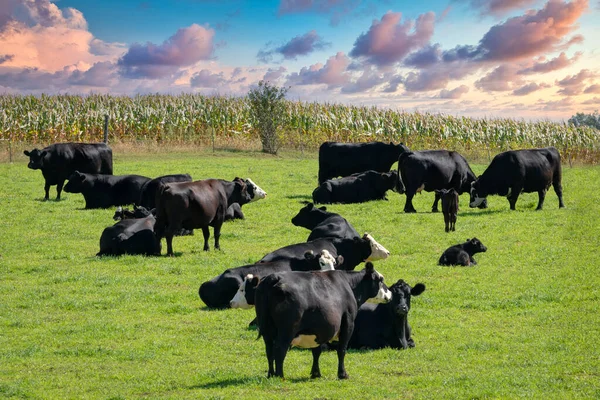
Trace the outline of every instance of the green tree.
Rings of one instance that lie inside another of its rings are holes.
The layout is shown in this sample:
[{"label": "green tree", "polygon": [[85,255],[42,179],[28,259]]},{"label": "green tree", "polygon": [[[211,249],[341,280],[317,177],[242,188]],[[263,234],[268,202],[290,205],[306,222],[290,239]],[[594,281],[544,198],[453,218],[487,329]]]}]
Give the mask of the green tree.
[{"label": "green tree", "polygon": [[600,130],[600,116],[596,110],[594,113],[588,114],[582,113],[578,113],[570,118],[568,121],[571,124],[577,126],[583,126],[583,125],[592,127]]},{"label": "green tree", "polygon": [[271,84],[267,81],[261,80],[256,88],[251,89],[248,94],[248,99],[250,103],[251,114],[259,132],[263,148],[262,151],[269,154],[276,154],[279,149],[280,145],[278,134],[278,130],[283,124],[285,116],[285,96],[289,88],[281,87]]}]

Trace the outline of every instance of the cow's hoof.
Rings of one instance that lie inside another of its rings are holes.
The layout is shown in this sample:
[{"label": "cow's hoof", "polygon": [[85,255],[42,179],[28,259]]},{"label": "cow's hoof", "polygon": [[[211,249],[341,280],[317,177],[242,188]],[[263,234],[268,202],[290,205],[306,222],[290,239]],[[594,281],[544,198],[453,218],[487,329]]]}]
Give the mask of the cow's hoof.
[{"label": "cow's hoof", "polygon": [[416,213],[416,210],[412,209],[413,210],[407,209],[409,210],[405,209],[404,212],[407,213]]},{"label": "cow's hoof", "polygon": [[312,379],[319,378],[321,377],[321,373],[319,372],[315,372],[317,373],[311,373],[311,374],[310,378]]},{"label": "cow's hoof", "polygon": [[432,213],[435,213],[439,212],[437,208],[432,208]]},{"label": "cow's hoof", "polygon": [[342,374],[338,374],[338,378],[341,379],[349,379],[349,375],[345,372]]}]

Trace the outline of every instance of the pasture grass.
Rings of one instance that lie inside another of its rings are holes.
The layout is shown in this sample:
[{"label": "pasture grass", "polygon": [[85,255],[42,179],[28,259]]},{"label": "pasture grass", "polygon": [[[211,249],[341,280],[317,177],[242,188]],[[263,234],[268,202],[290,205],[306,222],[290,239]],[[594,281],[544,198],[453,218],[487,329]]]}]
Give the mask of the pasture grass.
[{"label": "pasture grass", "polygon": [[[543,211],[535,211],[537,194],[523,194],[512,213],[505,198],[489,197],[489,210],[469,209],[467,195],[462,195],[456,233],[444,233],[442,215],[429,212],[434,194],[427,193],[415,197],[416,214],[403,214],[404,197],[390,191],[389,200],[352,205],[332,205],[327,208],[344,216],[361,232],[369,232],[392,253],[389,259],[375,263],[389,285],[402,278],[412,285],[423,281],[428,290],[413,299],[410,319],[417,348],[407,350],[349,351],[345,364],[351,379],[342,382],[336,378],[337,358],[334,351],[321,356],[322,379],[310,380],[311,351],[292,349],[285,360],[285,379],[268,379],[264,344],[247,325],[254,315],[254,310],[208,310],[196,294],[201,283],[229,268],[253,262],[278,247],[306,240],[309,232],[290,223],[317,184],[317,154],[285,153],[278,158],[255,152],[114,153],[115,174],[135,173],[153,177],[170,173],[190,173],[194,179],[250,177],[269,193],[267,199],[244,206],[245,220],[224,224],[220,251],[202,251],[202,235],[174,238],[175,257],[95,257],[102,228],[111,225],[113,210],[85,210],[82,195],[65,193],[62,201],[43,202],[43,180],[40,172],[27,169],[24,159],[0,166],[0,397],[62,399],[203,398],[396,398],[421,399],[492,398],[600,398],[600,287],[598,246],[600,229],[600,167],[563,168],[565,209],[559,209],[554,191],[549,191]],[[474,256],[479,264],[473,268],[437,267],[437,259],[447,247],[475,236],[488,247],[488,252]],[[486,165],[473,165],[474,172],[481,173]]]}]

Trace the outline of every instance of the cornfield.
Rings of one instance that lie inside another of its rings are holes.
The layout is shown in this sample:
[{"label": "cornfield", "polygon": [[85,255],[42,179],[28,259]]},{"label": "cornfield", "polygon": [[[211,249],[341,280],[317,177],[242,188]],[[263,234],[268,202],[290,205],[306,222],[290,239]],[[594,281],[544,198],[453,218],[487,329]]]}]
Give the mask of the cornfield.
[{"label": "cornfield", "polygon": [[[45,144],[69,141],[102,141],[105,114],[109,116],[109,143],[148,141],[159,144],[186,143],[209,145],[217,139],[222,143],[256,142],[259,138],[245,97],[214,97],[191,94],[161,95],[156,94],[131,97],[104,95],[76,96],[72,95],[34,96],[0,95],[0,139],[9,143]],[[596,164],[600,159],[600,132],[592,128],[545,121],[532,122],[509,119],[478,119],[447,115],[397,111],[381,108],[287,101],[285,122],[280,131],[282,147],[294,149],[315,149],[326,140],[349,142],[387,141],[402,142],[412,149],[444,148],[489,156],[501,151],[512,149],[553,146],[557,147],[565,159]]]}]

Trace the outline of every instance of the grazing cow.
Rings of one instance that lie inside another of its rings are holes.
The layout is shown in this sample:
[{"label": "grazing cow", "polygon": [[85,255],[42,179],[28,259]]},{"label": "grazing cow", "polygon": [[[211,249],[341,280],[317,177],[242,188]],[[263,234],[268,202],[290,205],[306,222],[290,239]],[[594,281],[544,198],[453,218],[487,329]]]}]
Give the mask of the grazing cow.
[{"label": "grazing cow", "polygon": [[310,241],[321,238],[346,238],[351,239],[360,235],[355,229],[346,219],[335,213],[328,212],[325,206],[317,208],[311,202],[300,210],[297,215],[293,217],[291,221],[293,225],[303,227],[311,230],[307,240]]},{"label": "grazing cow", "polygon": [[327,180],[314,190],[312,194],[313,203],[327,204],[334,203],[360,203],[375,200],[387,200],[386,193],[389,190],[395,190],[398,179],[397,171],[387,172],[379,172],[371,170],[338,179]]},{"label": "grazing cow", "polygon": [[112,226],[104,229],[100,239],[100,250],[96,256],[131,254],[154,255],[160,255],[160,241],[154,236],[154,227],[156,220],[152,214],[141,206],[138,210],[139,215],[146,214],[146,217],[123,219]]},{"label": "grazing cow", "polygon": [[42,149],[43,150],[34,149],[30,152],[25,149],[24,154],[30,158],[28,168],[41,170],[45,180],[45,195],[44,200],[48,200],[50,186],[57,185],[57,195],[56,199],[59,200],[64,183],[71,174],[77,170],[85,173],[100,174],[113,174],[112,151],[105,143],[56,143]]},{"label": "grazing cow", "polygon": [[218,179],[210,179],[191,182],[178,182],[162,185],[157,193],[157,221],[155,227],[155,232],[158,238],[166,237],[167,247],[167,255],[173,255],[172,241],[174,234],[182,228],[189,229],[202,228],[204,239],[204,252],[209,250],[208,240],[210,236],[209,226],[212,226],[214,231],[215,249],[220,249],[219,239],[221,227],[224,221],[226,211],[229,206],[234,203],[244,204],[250,201],[246,183],[241,178],[235,178],[232,182]]},{"label": "grazing cow", "polygon": [[323,250],[326,250],[335,257],[341,255],[344,261],[342,265],[342,269],[347,270],[352,270],[361,263],[367,261],[373,261],[385,259],[390,255],[389,251],[376,241],[368,233],[361,237],[355,237],[351,239],[327,238],[323,238],[301,243],[286,246],[270,253],[264,256],[259,262],[267,262],[276,261],[282,259],[302,259],[305,252],[310,251],[314,253],[319,253]]},{"label": "grazing cow", "polygon": [[445,250],[438,262],[439,265],[449,266],[454,265],[470,266],[478,264],[473,257],[474,254],[487,251],[487,247],[476,238],[468,239],[465,243],[454,245]]},{"label": "grazing cow", "polygon": [[190,182],[193,180],[189,174],[173,174],[158,177],[151,180],[146,183],[142,189],[140,195],[139,200],[136,201],[136,204],[144,207],[147,209],[152,209],[156,207],[156,193],[161,184],[176,182]]},{"label": "grazing cow", "polygon": [[268,363],[268,377],[276,376],[284,378],[283,365],[285,357],[290,346],[305,348],[312,348],[313,360],[311,378],[320,377],[319,359],[322,349],[321,345],[335,339],[339,339],[338,356],[338,379],[348,379],[344,364],[347,345],[353,332],[355,318],[359,307],[368,300],[376,302],[388,302],[392,295],[383,282],[383,276],[375,270],[372,263],[367,263],[366,268],[360,271],[292,272],[282,272],[269,275],[262,279],[256,288],[255,305],[259,334],[263,337]]},{"label": "grazing cow", "polygon": [[455,224],[457,219],[457,215],[459,207],[459,196],[455,189],[451,188],[452,189],[443,189],[435,192],[441,197],[442,211],[444,217],[445,227],[445,232],[455,231]]},{"label": "grazing cow", "polygon": [[[412,200],[415,194],[424,190],[429,192],[436,190],[454,188],[459,195],[470,190],[471,184],[476,178],[465,158],[457,152],[444,150],[428,150],[413,152],[408,151],[402,153],[399,158],[398,169],[399,178],[397,192],[406,194],[406,202],[404,208],[405,213],[412,213],[416,211],[412,204]],[[431,212],[437,212],[440,196],[436,193]]]},{"label": "grazing cow", "polygon": [[328,179],[334,178],[340,176],[348,176],[355,173],[371,170],[382,172],[388,172],[396,161],[401,153],[409,149],[402,144],[396,145],[392,143],[387,144],[382,142],[362,143],[352,143],[324,142],[319,149],[319,165],[318,180],[319,186]]},{"label": "grazing cow", "polygon": [[419,283],[412,287],[401,279],[389,288],[393,296],[389,303],[377,305],[366,303],[359,308],[353,333],[348,345],[352,349],[361,349],[365,348],[376,349],[388,347],[396,349],[405,349],[416,346],[411,336],[411,328],[407,319],[412,296],[417,296],[425,291],[425,284]]},{"label": "grazing cow", "polygon": [[86,202],[85,209],[104,208],[108,208],[112,206],[118,206],[136,203],[138,201],[141,189],[151,178],[138,175],[119,175],[119,176],[100,174],[88,174],[75,171],[69,178],[64,190],[69,193],[82,193]]},{"label": "grazing cow", "polygon": [[560,154],[555,147],[548,148],[508,151],[496,155],[486,170],[472,185],[470,195],[470,207],[476,207],[484,201],[488,195],[496,194],[507,197],[511,210],[515,210],[516,202],[521,192],[538,192],[539,200],[536,210],[542,209],[547,190],[552,185],[559,200],[559,208],[564,207],[562,192],[562,171]]},{"label": "grazing cow", "polygon": [[[329,270],[333,270],[337,264],[343,261],[342,257],[335,258],[326,250],[324,250],[315,257],[312,252],[305,252],[303,260],[291,259],[286,260],[284,259],[272,262],[252,264],[226,270],[220,275],[202,284],[199,289],[199,295],[202,300],[208,307],[215,308],[223,308],[229,306],[235,308],[239,306],[231,303],[237,303],[242,300],[236,298],[237,294],[243,287],[245,278],[249,275],[263,277],[275,272],[292,271]],[[236,299],[235,302],[231,299]]]}]

